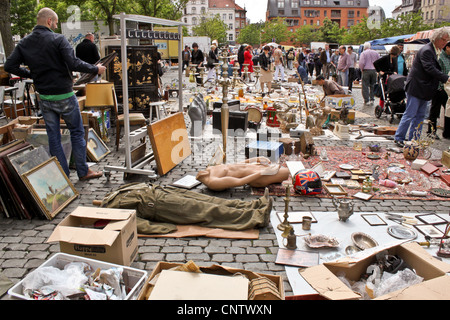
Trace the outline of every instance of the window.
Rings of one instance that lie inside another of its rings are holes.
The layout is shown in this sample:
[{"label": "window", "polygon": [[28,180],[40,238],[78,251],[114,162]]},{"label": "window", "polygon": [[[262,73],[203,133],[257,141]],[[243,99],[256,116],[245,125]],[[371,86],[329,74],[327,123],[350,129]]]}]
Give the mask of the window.
[{"label": "window", "polygon": [[293,16],[297,16],[298,14],[298,10],[292,10],[292,14]]},{"label": "window", "polygon": [[197,19],[198,18],[194,17],[192,19],[192,25],[197,25]]},{"label": "window", "polygon": [[305,5],[310,5],[310,3],[311,5],[310,0],[304,0],[303,3]]},{"label": "window", "polygon": [[233,30],[233,24],[229,24],[229,30]]},{"label": "window", "polygon": [[347,25],[349,27],[353,26],[354,24],[354,20],[348,20]]},{"label": "window", "polygon": [[226,14],[222,14],[222,20],[226,20],[227,16]]},{"label": "window", "polygon": [[331,10],[331,17],[334,18],[339,18],[341,15],[341,10]]},{"label": "window", "polygon": [[233,41],[234,37],[233,38],[233,34],[229,33],[231,34],[228,35],[229,41]]},{"label": "window", "polygon": [[192,14],[196,14],[197,13],[196,8],[197,7],[192,7],[191,11],[192,9]]},{"label": "window", "polygon": [[206,9],[207,8],[203,7],[201,9],[201,14],[205,14],[206,13]]},{"label": "window", "polygon": [[357,17],[360,17],[360,11],[357,11]]},{"label": "window", "polygon": [[352,0],[348,0],[347,3],[347,5],[352,6],[354,5],[354,1]]},{"label": "window", "polygon": [[317,20],[316,24],[318,25],[316,26],[320,26],[320,20]]},{"label": "window", "polygon": [[233,14],[229,14],[229,20],[233,20]]},{"label": "window", "polygon": [[321,0],[314,0],[314,5],[320,5],[321,4]]},{"label": "window", "polygon": [[324,17],[327,17],[327,10],[324,10]]},{"label": "window", "polygon": [[434,13],[433,9],[430,13],[430,19],[433,20],[434,18]]},{"label": "window", "polygon": [[307,20],[305,19],[303,23],[303,25],[307,25]]},{"label": "window", "polygon": [[354,18],[354,11],[353,10],[349,10],[348,13],[348,18]]},{"label": "window", "polygon": [[278,10],[278,14],[280,15],[284,15],[285,13],[285,11],[283,10]]},{"label": "window", "polygon": [[285,3],[284,0],[278,0],[278,8],[284,8],[285,7]]},{"label": "window", "polygon": [[299,6],[298,0],[291,0],[291,8],[298,8]]}]

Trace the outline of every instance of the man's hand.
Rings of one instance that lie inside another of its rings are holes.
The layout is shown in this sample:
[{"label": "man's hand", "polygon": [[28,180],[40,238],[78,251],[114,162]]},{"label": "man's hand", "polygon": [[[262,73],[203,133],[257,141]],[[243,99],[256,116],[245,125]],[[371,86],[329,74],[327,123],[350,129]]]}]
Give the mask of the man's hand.
[{"label": "man's hand", "polygon": [[98,69],[98,74],[101,75],[106,71],[106,67],[101,64],[99,64],[97,65]]}]

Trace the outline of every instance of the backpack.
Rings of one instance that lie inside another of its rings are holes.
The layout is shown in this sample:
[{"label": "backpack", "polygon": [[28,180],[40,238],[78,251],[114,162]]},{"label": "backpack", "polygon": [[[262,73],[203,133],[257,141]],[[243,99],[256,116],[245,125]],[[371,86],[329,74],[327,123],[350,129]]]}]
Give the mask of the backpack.
[{"label": "backpack", "polygon": [[293,60],[294,58],[294,54],[291,50],[288,55],[288,59]]}]

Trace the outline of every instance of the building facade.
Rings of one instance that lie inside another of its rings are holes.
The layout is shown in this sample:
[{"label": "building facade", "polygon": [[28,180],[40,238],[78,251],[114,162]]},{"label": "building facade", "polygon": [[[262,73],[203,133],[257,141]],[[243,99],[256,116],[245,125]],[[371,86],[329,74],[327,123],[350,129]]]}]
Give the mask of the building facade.
[{"label": "building facade", "polygon": [[190,35],[193,35],[193,28],[197,25],[201,23],[202,19],[219,15],[221,19],[227,26],[227,39],[229,44],[234,44],[239,34],[240,30],[244,28],[247,24],[246,9],[241,7],[235,3],[235,0],[189,0],[181,20],[187,24],[188,31]]},{"label": "building facade", "polygon": [[266,16],[267,21],[279,17],[284,18],[292,32],[304,25],[310,25],[319,27],[323,25],[323,21],[327,18],[336,23],[341,27],[349,28],[354,25],[359,23],[363,16],[367,16],[367,10],[369,7],[369,0],[268,0],[268,4]]},{"label": "building facade", "polygon": [[413,12],[415,13],[419,11],[421,6],[421,0],[402,0],[402,1],[401,5],[397,6],[392,12],[392,18],[396,19],[398,16],[406,14]]},{"label": "building facade", "polygon": [[421,0],[421,4],[420,8],[421,10],[423,19],[425,24],[431,24],[443,22],[450,22],[450,0]]}]

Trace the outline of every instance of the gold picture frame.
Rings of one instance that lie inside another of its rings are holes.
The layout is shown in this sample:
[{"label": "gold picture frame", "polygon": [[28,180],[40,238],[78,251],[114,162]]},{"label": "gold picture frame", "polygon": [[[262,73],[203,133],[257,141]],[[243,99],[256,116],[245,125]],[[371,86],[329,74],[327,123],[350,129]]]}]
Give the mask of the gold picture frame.
[{"label": "gold picture frame", "polygon": [[331,195],[346,195],[348,194],[346,190],[339,184],[324,184],[324,187],[327,192]]},{"label": "gold picture frame", "polygon": [[95,162],[98,162],[104,158],[111,152],[110,150],[104,142],[98,135],[95,131],[95,130],[91,128],[88,132],[87,143],[86,147],[88,158]]},{"label": "gold picture frame", "polygon": [[63,209],[70,203],[80,195],[64,172],[59,162],[56,157],[52,157],[36,167],[22,174],[23,181],[42,211],[49,220],[51,220]]}]

